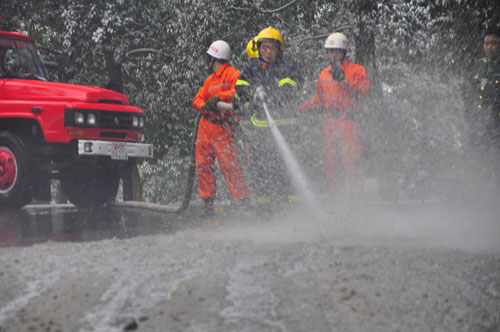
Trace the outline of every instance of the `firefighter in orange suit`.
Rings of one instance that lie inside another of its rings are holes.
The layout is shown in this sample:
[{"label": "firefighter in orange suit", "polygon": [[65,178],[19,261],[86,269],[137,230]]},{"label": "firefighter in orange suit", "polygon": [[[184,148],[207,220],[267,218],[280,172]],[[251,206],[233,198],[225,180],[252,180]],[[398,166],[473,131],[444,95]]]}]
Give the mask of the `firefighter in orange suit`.
[{"label": "firefighter in orange suit", "polygon": [[235,86],[239,76],[239,72],[228,64],[231,57],[231,48],[225,41],[219,40],[212,43],[207,51],[209,68],[213,72],[205,81],[202,87],[194,98],[193,103],[194,108],[201,112],[202,116],[199,125],[196,143],[196,168],[198,176],[200,197],[204,200],[206,215],[212,215],[214,211],[214,201],[216,193],[215,158],[217,159],[221,172],[225,179],[232,196],[238,203],[244,205],[248,205],[248,191],[242,170],[237,163],[237,153],[234,143],[235,126],[240,119],[231,111],[221,109],[216,105],[220,101],[231,104],[236,93]]},{"label": "firefighter in orange suit", "polygon": [[345,35],[337,32],[328,36],[324,45],[330,64],[320,74],[318,78],[314,98],[305,102],[300,106],[300,111],[305,112],[316,110],[323,110],[324,116],[322,157],[323,161],[323,169],[326,180],[326,184],[331,194],[338,194],[346,189],[352,192],[359,192],[364,186],[364,176],[362,162],[362,154],[363,150],[361,133],[359,124],[356,119],[360,112],[360,102],[363,96],[369,95],[370,81],[366,70],[363,66],[351,62],[346,56],[348,48],[348,41]]}]

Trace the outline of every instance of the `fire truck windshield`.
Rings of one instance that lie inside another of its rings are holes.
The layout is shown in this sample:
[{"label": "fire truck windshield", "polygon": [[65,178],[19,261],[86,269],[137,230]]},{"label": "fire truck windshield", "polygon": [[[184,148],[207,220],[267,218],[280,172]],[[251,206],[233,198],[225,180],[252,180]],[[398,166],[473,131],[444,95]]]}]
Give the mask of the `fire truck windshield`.
[{"label": "fire truck windshield", "polygon": [[47,80],[44,67],[33,44],[25,41],[4,38],[0,38],[0,78],[36,79],[41,80]]}]

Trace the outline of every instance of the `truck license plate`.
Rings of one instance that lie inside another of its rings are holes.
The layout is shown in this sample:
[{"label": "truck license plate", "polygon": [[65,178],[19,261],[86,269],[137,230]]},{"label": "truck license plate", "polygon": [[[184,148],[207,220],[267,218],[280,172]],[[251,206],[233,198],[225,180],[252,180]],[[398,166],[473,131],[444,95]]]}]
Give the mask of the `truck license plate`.
[{"label": "truck license plate", "polygon": [[125,144],[121,143],[114,143],[112,144],[111,159],[122,160],[127,160],[128,158],[128,154],[126,150]]}]

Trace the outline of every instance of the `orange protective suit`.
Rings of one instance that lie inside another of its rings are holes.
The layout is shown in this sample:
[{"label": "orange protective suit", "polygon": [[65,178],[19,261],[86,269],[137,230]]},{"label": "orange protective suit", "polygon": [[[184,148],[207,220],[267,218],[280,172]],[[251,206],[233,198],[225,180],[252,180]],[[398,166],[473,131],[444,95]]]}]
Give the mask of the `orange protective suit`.
[{"label": "orange protective suit", "polygon": [[235,86],[239,75],[238,71],[226,63],[222,65],[216,73],[212,73],[205,81],[203,86],[194,98],[193,103],[194,108],[201,112],[203,116],[200,120],[196,143],[196,166],[199,183],[199,190],[201,198],[215,198],[216,192],[215,157],[233,198],[239,200],[248,197],[248,189],[242,171],[237,162],[237,152],[234,144],[235,124],[239,119],[230,110],[204,111],[202,108],[206,101],[214,97],[218,94],[221,101],[231,103],[236,93]]},{"label": "orange protective suit", "polygon": [[345,75],[345,79],[341,82],[333,79],[331,64],[321,72],[318,78],[314,98],[301,105],[300,111],[307,112],[320,108],[324,110],[323,143],[322,153],[323,157],[323,169],[327,184],[332,193],[336,193],[346,185],[355,191],[361,190],[364,184],[364,176],[362,164],[362,154],[363,150],[360,126],[355,120],[356,114],[359,109],[359,102],[360,97],[369,93],[370,80],[364,67],[351,62],[347,57],[342,63],[341,68]]}]

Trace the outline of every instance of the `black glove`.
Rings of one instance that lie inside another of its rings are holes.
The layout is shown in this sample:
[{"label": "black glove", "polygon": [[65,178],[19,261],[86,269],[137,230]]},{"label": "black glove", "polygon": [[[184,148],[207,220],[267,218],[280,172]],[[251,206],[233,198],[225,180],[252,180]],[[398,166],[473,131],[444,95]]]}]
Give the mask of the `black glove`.
[{"label": "black glove", "polygon": [[[233,101],[232,106],[233,104],[233,110],[234,114],[240,116],[244,116],[246,111],[244,105],[240,104],[241,103],[237,101]],[[248,106],[247,107],[248,109]]]},{"label": "black glove", "polygon": [[210,112],[217,111],[217,104],[220,100],[220,98],[218,94],[216,96],[206,101],[202,108],[203,111]]},{"label": "black glove", "polygon": [[248,101],[244,103],[233,102],[233,106],[235,114],[243,118],[248,117],[252,114],[251,112],[252,104]]},{"label": "black glove", "polygon": [[339,67],[341,66],[336,66],[332,64],[332,67],[330,71],[334,80],[341,82],[345,79],[345,75],[344,71]]}]

